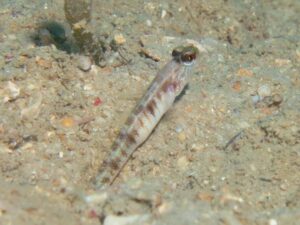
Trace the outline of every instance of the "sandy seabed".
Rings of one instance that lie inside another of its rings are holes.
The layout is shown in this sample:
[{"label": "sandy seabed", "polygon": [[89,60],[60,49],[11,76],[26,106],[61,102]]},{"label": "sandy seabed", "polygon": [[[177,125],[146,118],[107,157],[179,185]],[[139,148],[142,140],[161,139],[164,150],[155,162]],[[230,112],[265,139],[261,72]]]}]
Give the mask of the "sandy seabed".
[{"label": "sandy seabed", "polygon": [[[92,60],[86,71],[82,71],[82,60],[89,60],[80,53],[69,53],[52,44],[39,47],[33,39],[43,21],[55,21],[61,23],[69,36],[71,29],[65,18],[64,2],[60,0],[44,1],[15,1],[1,0],[0,19],[0,215],[0,224],[124,224],[229,224],[233,225],[260,224],[268,225],[295,224],[300,221],[300,121],[300,3],[296,1],[164,1],[95,1],[91,10],[92,22],[88,31],[99,37],[117,42],[118,49],[103,50],[103,62],[97,63]],[[92,182],[102,162],[109,153],[111,144],[133,108],[143,94],[159,69],[169,60],[172,49],[185,42],[194,42],[200,49],[199,58],[191,75],[188,89],[166,114],[147,141],[136,151],[112,187],[102,191],[95,190]]]}]

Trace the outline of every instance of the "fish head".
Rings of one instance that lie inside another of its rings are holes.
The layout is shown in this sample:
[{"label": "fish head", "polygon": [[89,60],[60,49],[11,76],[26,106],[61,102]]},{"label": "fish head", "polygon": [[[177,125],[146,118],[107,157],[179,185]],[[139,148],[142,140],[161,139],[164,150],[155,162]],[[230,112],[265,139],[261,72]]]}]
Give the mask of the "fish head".
[{"label": "fish head", "polygon": [[199,54],[199,52],[198,48],[193,45],[189,45],[185,46],[179,46],[175,48],[172,52],[172,56],[174,60],[181,64],[185,66],[190,66],[194,64]]}]

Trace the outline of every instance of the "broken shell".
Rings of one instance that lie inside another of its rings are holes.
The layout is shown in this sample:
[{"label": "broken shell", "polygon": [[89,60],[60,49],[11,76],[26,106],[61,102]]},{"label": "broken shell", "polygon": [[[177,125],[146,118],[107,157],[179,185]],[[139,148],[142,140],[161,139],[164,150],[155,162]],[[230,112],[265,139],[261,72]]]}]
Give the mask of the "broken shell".
[{"label": "broken shell", "polygon": [[31,97],[31,99],[29,101],[29,106],[21,110],[21,117],[24,118],[33,119],[38,117],[40,112],[41,106],[40,108],[42,101],[42,95],[38,95],[37,97]]}]

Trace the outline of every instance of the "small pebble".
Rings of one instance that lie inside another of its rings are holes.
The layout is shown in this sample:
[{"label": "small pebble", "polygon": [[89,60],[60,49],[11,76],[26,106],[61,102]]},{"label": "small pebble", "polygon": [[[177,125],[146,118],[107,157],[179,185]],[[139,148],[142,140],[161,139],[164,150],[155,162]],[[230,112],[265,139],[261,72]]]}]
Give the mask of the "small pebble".
[{"label": "small pebble", "polygon": [[188,113],[191,113],[193,110],[193,106],[189,105],[187,107],[186,106],[184,110]]},{"label": "small pebble", "polygon": [[61,150],[59,153],[59,158],[63,158],[64,156],[64,154]]},{"label": "small pebble", "polygon": [[212,191],[216,191],[217,189],[218,188],[214,185],[212,185],[211,188]]},{"label": "small pebble", "polygon": [[241,82],[239,81],[235,81],[237,82],[234,82],[232,86],[233,90],[238,92],[241,91]]},{"label": "small pebble", "polygon": [[284,99],[280,96],[282,95],[276,94],[272,96],[273,100],[273,105],[277,105],[276,106],[281,104],[281,103],[283,100]]},{"label": "small pebble", "polygon": [[179,169],[184,171],[185,170],[188,168],[188,164],[189,164],[188,160],[186,156],[184,156],[180,157],[177,161],[177,165]]},{"label": "small pebble", "polygon": [[90,84],[86,84],[83,86],[83,90],[88,91],[94,90],[93,89],[93,88],[92,84],[88,83]]},{"label": "small pebble", "polygon": [[115,35],[114,36],[114,40],[116,44],[120,45],[125,43],[126,41],[125,37],[121,34],[117,34]]},{"label": "small pebble", "polygon": [[259,95],[254,95],[253,97],[252,95],[252,100],[253,104],[257,104],[261,99]]},{"label": "small pebble", "polygon": [[261,85],[257,90],[258,95],[262,98],[266,97],[271,95],[271,91],[270,87],[266,84],[265,85]]},{"label": "small pebble", "polygon": [[120,216],[110,215],[106,216],[104,221],[103,224],[106,225],[122,225],[139,224],[145,224],[145,222],[149,219],[150,215],[145,214],[141,214],[141,215]]},{"label": "small pebble", "polygon": [[196,197],[201,201],[211,202],[213,199],[213,195],[212,195],[208,193],[201,192],[199,193],[198,193]]},{"label": "small pebble", "polygon": [[208,180],[204,180],[203,183],[204,185],[208,185],[209,183],[209,181]]},{"label": "small pebble", "polygon": [[183,127],[181,125],[177,125],[175,129],[176,133],[181,133],[183,131]]},{"label": "small pebble", "polygon": [[74,126],[75,122],[73,118],[69,117],[66,117],[62,119],[61,122],[62,126],[69,128]]},{"label": "small pebble", "polygon": [[270,219],[269,221],[269,225],[277,225],[278,224],[276,220],[274,219]]},{"label": "small pebble", "polygon": [[282,184],[279,186],[282,191],[286,191],[288,189],[286,184]]},{"label": "small pebble", "polygon": [[166,10],[162,10],[161,14],[161,18],[164,19],[167,14]]},{"label": "small pebble", "polygon": [[180,132],[178,135],[178,138],[180,142],[184,142],[186,140],[186,136],[184,132]]},{"label": "small pebble", "polygon": [[285,66],[291,64],[291,60],[287,59],[275,59],[275,64],[280,67]]},{"label": "small pebble", "polygon": [[91,204],[99,204],[103,203],[107,200],[108,196],[108,193],[106,192],[97,192],[97,193],[85,196],[84,199],[86,203]]},{"label": "small pebble", "polygon": [[202,144],[198,144],[194,143],[191,145],[191,149],[189,149],[193,152],[202,151],[204,150],[204,146]]},{"label": "small pebble", "polygon": [[159,209],[157,209],[160,214],[165,214],[171,211],[172,207],[173,206],[169,203],[164,202],[157,208]]},{"label": "small pebble", "polygon": [[240,68],[237,72],[238,77],[239,76],[246,77],[252,77],[254,74],[252,71],[244,68]]},{"label": "small pebble", "polygon": [[151,27],[152,25],[152,21],[148,19],[147,21],[146,19],[146,22],[147,26]]},{"label": "small pebble", "polygon": [[77,60],[78,68],[81,69],[81,70],[86,72],[90,70],[91,68],[92,63],[90,58],[86,56],[79,56]]}]

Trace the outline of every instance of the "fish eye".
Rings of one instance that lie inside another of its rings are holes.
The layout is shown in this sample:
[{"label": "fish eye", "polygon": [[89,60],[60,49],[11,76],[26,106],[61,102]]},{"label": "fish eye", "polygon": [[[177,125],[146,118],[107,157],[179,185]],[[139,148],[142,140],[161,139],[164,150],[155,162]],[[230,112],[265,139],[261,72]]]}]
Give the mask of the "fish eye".
[{"label": "fish eye", "polygon": [[196,53],[194,52],[188,52],[183,54],[182,54],[181,58],[182,62],[191,62],[195,60],[196,58]]}]

